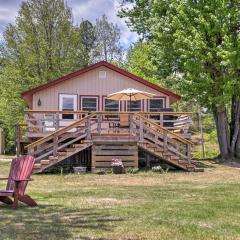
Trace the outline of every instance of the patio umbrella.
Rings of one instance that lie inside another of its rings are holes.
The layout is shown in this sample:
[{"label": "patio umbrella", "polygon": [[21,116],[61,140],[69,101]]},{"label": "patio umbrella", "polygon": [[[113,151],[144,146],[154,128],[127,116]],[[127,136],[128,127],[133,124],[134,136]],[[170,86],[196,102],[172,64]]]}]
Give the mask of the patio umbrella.
[{"label": "patio umbrella", "polygon": [[147,99],[151,98],[155,96],[156,95],[148,92],[141,91],[133,88],[129,88],[115,93],[113,93],[107,96],[107,99],[114,100],[129,100],[130,102],[130,112],[131,110],[131,102],[134,101],[140,100]]}]

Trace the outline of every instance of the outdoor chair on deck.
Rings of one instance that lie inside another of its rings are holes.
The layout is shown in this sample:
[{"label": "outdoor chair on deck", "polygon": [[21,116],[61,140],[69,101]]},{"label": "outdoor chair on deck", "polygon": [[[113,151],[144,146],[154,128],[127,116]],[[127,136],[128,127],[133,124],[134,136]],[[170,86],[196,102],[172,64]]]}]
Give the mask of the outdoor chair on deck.
[{"label": "outdoor chair on deck", "polygon": [[[23,156],[12,160],[12,161],[8,178],[0,178],[0,180],[8,180],[6,190],[0,190],[0,201],[7,204],[12,205],[13,205],[13,208],[18,208],[18,201],[20,201],[32,207],[37,206],[36,202],[29,196],[25,194],[25,190],[29,181],[31,180],[30,178],[34,164],[35,160],[32,156]],[[12,196],[13,200],[11,198]]]},{"label": "outdoor chair on deck", "polygon": [[119,127],[122,128],[128,128],[129,126],[129,116],[126,114],[120,114],[120,118]]}]

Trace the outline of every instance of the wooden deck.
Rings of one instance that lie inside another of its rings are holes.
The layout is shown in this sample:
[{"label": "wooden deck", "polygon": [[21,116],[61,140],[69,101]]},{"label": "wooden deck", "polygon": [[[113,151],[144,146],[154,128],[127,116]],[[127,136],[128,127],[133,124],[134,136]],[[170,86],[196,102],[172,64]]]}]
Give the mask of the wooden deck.
[{"label": "wooden deck", "polygon": [[[190,134],[188,130],[191,123],[191,113],[169,112],[152,113],[100,112],[94,112],[90,113],[82,112],[70,112],[67,114],[73,114],[74,120],[68,121],[62,120],[62,114],[67,112],[51,111],[27,111],[27,122],[25,138],[29,138],[29,143],[25,148],[29,154],[33,155],[38,161],[35,167],[35,172],[40,172],[91,146],[92,148],[92,170],[99,168],[111,167],[111,159],[117,157],[122,159],[126,167],[138,167],[138,147],[164,161],[169,164],[187,171],[194,171],[195,167],[191,161],[191,147]],[[50,114],[52,118],[44,119],[44,114]],[[121,122],[124,115],[125,123]]]}]

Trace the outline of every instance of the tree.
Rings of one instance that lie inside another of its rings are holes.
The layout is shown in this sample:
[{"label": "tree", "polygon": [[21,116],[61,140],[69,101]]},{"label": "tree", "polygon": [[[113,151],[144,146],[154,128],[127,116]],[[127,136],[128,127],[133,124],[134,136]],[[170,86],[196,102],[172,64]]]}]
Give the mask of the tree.
[{"label": "tree", "polygon": [[89,21],[87,20],[83,20],[80,25],[79,27],[81,35],[81,42],[89,54],[94,44],[95,38],[96,40],[95,32],[93,24]]},{"label": "tree", "polygon": [[130,48],[129,48],[126,59],[126,64],[125,68],[129,71],[145,79],[147,79],[151,82],[158,84],[159,84],[159,81],[157,81],[157,70],[156,66],[152,64],[151,57],[152,51],[150,47],[145,43],[141,41],[134,43]]},{"label": "tree", "polygon": [[185,0],[164,0],[149,1],[135,0],[133,8],[123,8],[120,15],[128,18],[127,22],[129,26],[140,34],[148,41],[149,45],[153,50],[152,62],[158,67],[159,73],[162,77],[167,77],[173,74],[177,75],[176,83],[182,90],[188,99],[196,99],[200,105],[206,107],[211,110],[214,116],[218,135],[218,139],[222,160],[231,159],[234,157],[240,157],[239,147],[240,143],[240,65],[239,59],[240,45],[240,39],[239,35],[240,27],[240,3],[236,0],[201,1]]},{"label": "tree", "polygon": [[69,8],[64,2],[63,0],[30,0],[22,3],[15,24],[9,24],[4,33],[4,37],[6,44],[4,51],[5,57],[15,62],[22,73],[22,76],[34,78],[34,80],[29,82],[28,87],[35,86],[42,82],[58,77],[85,66],[87,62],[85,51],[80,39],[80,34],[75,27],[73,27],[71,10]]},{"label": "tree", "polygon": [[108,61],[110,62],[114,60],[121,60],[123,52],[123,50],[121,46],[120,45],[120,30],[117,25],[112,24],[114,23],[108,22],[106,15],[103,15],[101,19],[97,19],[95,29],[95,35],[96,37],[92,53],[92,61],[95,62],[102,60]]},{"label": "tree", "polygon": [[81,36],[81,32],[78,27],[73,26],[71,10],[63,0],[27,0],[21,4],[15,24],[9,24],[4,33],[4,43],[0,49],[0,119],[0,126],[3,127],[7,134],[7,150],[12,151],[14,148],[14,125],[23,120],[23,111],[25,107],[25,103],[20,99],[20,93],[47,81],[77,70],[88,64],[89,57],[88,51],[85,47]]}]

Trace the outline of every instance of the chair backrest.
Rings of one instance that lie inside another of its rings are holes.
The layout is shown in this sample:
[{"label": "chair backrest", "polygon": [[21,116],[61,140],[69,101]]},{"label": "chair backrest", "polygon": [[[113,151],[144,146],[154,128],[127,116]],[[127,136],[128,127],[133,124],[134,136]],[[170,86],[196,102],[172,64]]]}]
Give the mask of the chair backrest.
[{"label": "chair backrest", "polygon": [[[12,179],[18,180],[29,179],[31,175],[35,160],[33,157],[28,155],[29,156],[23,156],[12,160],[11,166],[9,174],[9,177],[6,190],[14,190],[15,184],[14,180]],[[28,181],[23,181],[19,183],[19,194],[22,195],[24,194]]]},{"label": "chair backrest", "polygon": [[128,127],[129,125],[129,118],[128,114],[120,114],[120,126],[124,127]]}]

